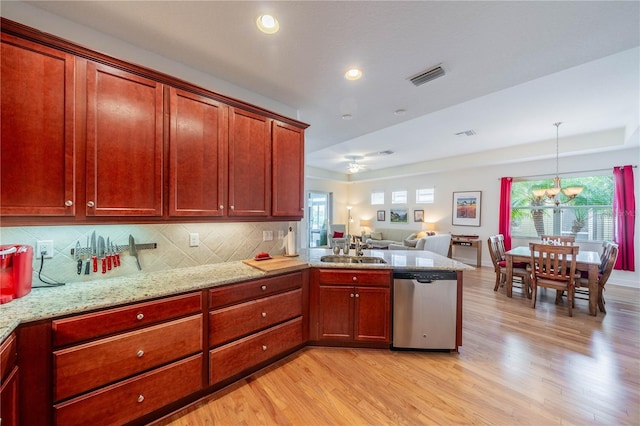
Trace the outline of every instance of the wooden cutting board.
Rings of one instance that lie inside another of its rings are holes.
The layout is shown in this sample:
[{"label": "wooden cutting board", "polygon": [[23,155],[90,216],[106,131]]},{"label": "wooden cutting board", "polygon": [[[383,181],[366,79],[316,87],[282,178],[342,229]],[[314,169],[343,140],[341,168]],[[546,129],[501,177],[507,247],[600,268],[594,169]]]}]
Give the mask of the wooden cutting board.
[{"label": "wooden cutting board", "polygon": [[273,258],[259,261],[252,259],[243,260],[242,262],[265,272],[280,272],[288,270],[292,270],[301,269],[308,266],[308,262],[302,261],[297,257],[274,256]]}]

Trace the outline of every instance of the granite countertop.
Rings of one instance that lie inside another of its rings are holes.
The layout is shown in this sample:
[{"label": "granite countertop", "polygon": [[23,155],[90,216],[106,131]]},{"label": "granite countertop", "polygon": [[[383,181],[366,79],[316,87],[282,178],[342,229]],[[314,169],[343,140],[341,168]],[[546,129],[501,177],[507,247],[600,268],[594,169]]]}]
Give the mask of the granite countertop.
[{"label": "granite countertop", "polygon": [[[0,342],[4,341],[19,324],[69,315],[183,293],[226,284],[264,277],[270,275],[239,261],[175,269],[157,272],[141,273],[124,277],[105,279],[99,279],[87,282],[69,283],[63,286],[46,288],[33,288],[28,295],[0,306]],[[380,250],[365,250],[364,255],[384,258],[387,263],[379,264],[361,264],[325,263],[320,261],[321,256],[333,253],[327,249],[301,250],[299,260],[307,264],[302,264],[301,268],[310,267],[361,269],[462,270],[469,270],[474,268],[457,261],[426,251]]]}]

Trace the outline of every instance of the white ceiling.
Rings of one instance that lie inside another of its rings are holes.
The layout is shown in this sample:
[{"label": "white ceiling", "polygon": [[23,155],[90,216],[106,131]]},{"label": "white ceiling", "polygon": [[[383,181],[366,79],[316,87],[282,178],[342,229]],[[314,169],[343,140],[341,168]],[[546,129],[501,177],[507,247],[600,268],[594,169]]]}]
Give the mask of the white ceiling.
[{"label": "white ceiling", "polygon": [[[393,149],[394,155],[365,157],[361,162],[372,170],[541,141],[555,140],[554,122],[561,121],[560,138],[622,127],[628,135],[637,132],[640,98],[640,2],[634,1],[495,1],[281,1],[277,2],[221,1],[54,1],[31,1],[27,3],[217,77],[299,110],[299,119],[311,125],[306,134],[307,165],[346,174],[347,157]],[[407,78],[440,63],[448,73],[443,77],[416,88]],[[280,31],[274,35],[261,34],[254,25],[257,15],[272,12],[280,21]],[[365,76],[354,83],[342,78],[346,68],[360,66]],[[454,133],[473,129],[476,136],[458,136]],[[394,115],[396,109],[406,109],[404,116]],[[342,120],[342,114],[352,114],[352,120]],[[555,145],[549,145],[549,154],[555,154]]]}]

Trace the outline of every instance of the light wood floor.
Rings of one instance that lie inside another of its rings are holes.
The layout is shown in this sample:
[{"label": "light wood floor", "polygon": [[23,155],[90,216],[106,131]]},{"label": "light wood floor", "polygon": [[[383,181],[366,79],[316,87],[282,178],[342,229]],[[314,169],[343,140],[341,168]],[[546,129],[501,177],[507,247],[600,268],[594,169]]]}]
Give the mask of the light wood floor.
[{"label": "light wood floor", "polygon": [[541,290],[536,310],[530,309],[529,300],[516,290],[512,299],[505,297],[504,289],[493,292],[494,271],[486,267],[465,274],[464,291],[463,344],[458,354],[334,348],[307,348],[268,368],[161,421],[160,425],[366,425],[485,424],[508,425],[519,424],[542,425],[569,424],[640,425],[640,290],[609,286],[605,292],[607,315],[588,316],[587,300],[577,300],[573,318],[568,318],[565,305],[554,305],[555,292]]}]

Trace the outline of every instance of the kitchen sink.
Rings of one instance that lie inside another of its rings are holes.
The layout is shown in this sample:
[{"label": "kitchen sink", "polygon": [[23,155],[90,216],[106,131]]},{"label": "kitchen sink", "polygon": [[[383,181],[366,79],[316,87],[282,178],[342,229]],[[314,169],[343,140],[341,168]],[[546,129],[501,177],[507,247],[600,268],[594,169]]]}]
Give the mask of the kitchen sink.
[{"label": "kitchen sink", "polygon": [[334,263],[340,263],[363,264],[382,264],[387,263],[384,259],[379,257],[365,256],[359,256],[337,255],[327,255],[323,256],[319,259],[323,262]]}]

